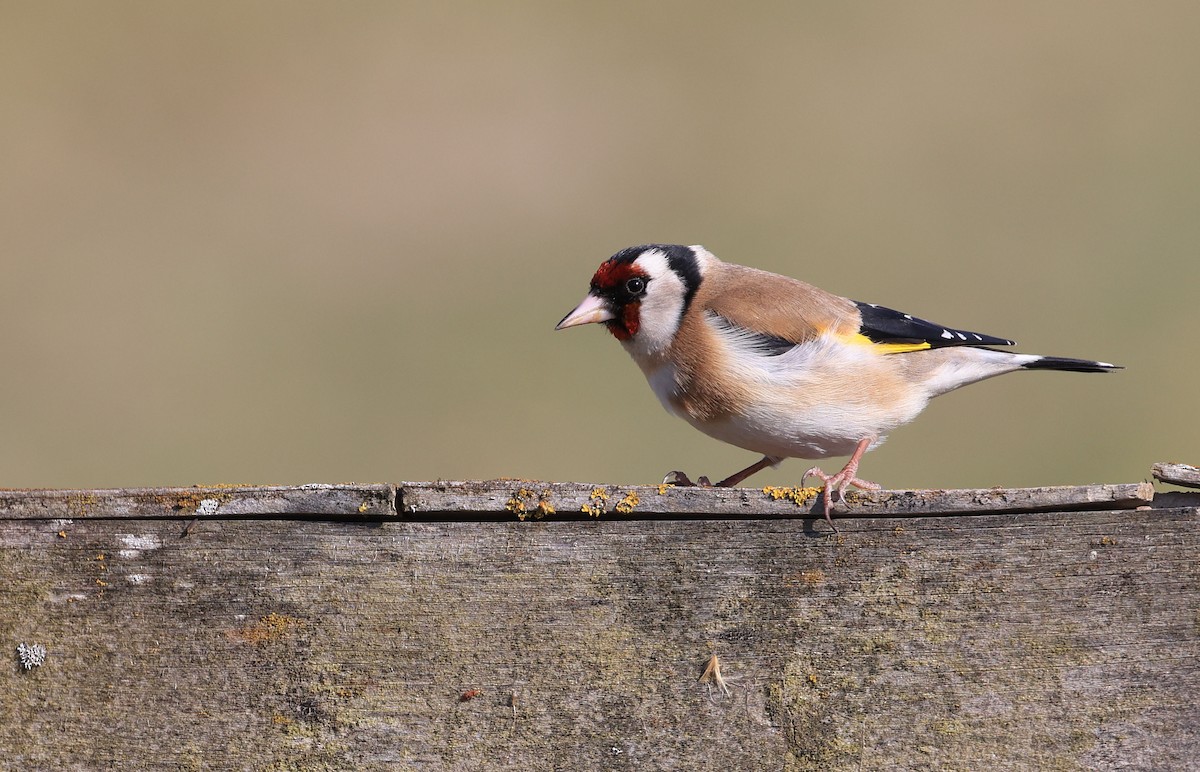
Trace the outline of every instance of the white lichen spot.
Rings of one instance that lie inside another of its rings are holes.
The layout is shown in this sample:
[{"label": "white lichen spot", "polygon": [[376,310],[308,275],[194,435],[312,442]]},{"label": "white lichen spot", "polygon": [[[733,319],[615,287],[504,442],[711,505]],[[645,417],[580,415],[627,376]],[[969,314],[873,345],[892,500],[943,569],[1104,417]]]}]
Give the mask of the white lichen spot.
[{"label": "white lichen spot", "polygon": [[47,650],[45,646],[41,644],[31,644],[22,643],[17,646],[17,655],[20,662],[25,670],[30,670],[36,667],[43,665],[47,656]]},{"label": "white lichen spot", "polygon": [[197,507],[196,512],[197,515],[210,516],[216,514],[220,506],[220,501],[213,498],[207,498],[202,500]]},{"label": "white lichen spot", "polygon": [[157,537],[150,535],[120,535],[120,540],[127,550],[137,551],[137,552],[157,549],[161,546]]},{"label": "white lichen spot", "polygon": [[143,574],[130,574],[125,578],[131,583],[137,585],[145,584],[150,582],[154,579],[151,575]]}]

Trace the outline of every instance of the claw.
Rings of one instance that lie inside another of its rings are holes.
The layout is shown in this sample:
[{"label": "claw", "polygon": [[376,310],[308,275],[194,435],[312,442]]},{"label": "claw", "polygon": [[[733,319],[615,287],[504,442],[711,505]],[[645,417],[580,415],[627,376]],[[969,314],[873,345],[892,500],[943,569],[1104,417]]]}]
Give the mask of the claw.
[{"label": "claw", "polygon": [[663,479],[663,484],[673,485],[677,487],[697,487],[696,482],[692,481],[688,475],[681,471],[676,470],[668,473]]},{"label": "claw", "polygon": [[664,476],[663,480],[663,484],[669,484],[678,487],[694,487],[709,488],[714,487],[707,476],[701,476],[696,481],[692,481],[688,475],[681,471],[676,470],[671,472]]},{"label": "claw", "polygon": [[843,469],[832,475],[828,475],[816,466],[807,470],[802,477],[801,483],[802,487],[808,477],[817,477],[823,481],[823,501],[825,518],[835,533],[839,532],[831,519],[831,512],[834,495],[844,503],[846,490],[851,486],[868,490],[878,490],[881,486],[875,483],[859,479],[856,475],[859,461],[872,440],[867,437],[859,443],[854,453]]}]

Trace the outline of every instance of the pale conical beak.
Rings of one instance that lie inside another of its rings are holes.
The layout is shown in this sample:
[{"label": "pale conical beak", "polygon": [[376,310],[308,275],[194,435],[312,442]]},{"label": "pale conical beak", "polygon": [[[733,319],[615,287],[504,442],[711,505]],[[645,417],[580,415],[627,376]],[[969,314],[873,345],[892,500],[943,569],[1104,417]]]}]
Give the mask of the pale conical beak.
[{"label": "pale conical beak", "polygon": [[603,322],[614,319],[615,315],[610,306],[608,301],[601,297],[589,293],[576,308],[565,316],[558,324],[555,329],[560,330],[570,327],[586,324]]}]

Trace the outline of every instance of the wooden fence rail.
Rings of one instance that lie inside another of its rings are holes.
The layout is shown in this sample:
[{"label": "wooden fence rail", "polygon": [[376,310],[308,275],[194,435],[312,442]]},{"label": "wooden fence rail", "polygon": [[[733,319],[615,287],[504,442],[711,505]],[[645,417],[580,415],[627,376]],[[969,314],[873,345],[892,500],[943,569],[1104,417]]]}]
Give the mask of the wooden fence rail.
[{"label": "wooden fence rail", "polygon": [[[830,534],[808,489],[689,489],[502,480],[477,482],[0,492],[0,642],[11,653],[0,690],[0,769],[681,769],[1183,769],[1200,757],[1200,491],[1156,495],[1148,483],[1061,488],[875,492],[850,499]],[[1186,465],[1159,465],[1159,478],[1187,486]]]}]

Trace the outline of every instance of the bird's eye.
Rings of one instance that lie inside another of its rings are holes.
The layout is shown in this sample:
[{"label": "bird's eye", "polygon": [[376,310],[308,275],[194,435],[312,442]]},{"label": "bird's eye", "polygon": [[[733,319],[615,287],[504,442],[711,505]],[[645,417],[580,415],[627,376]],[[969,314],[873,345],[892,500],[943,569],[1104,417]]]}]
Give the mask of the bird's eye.
[{"label": "bird's eye", "polygon": [[628,293],[635,296],[642,294],[645,290],[645,280],[639,277],[632,277],[626,281],[625,288]]}]

